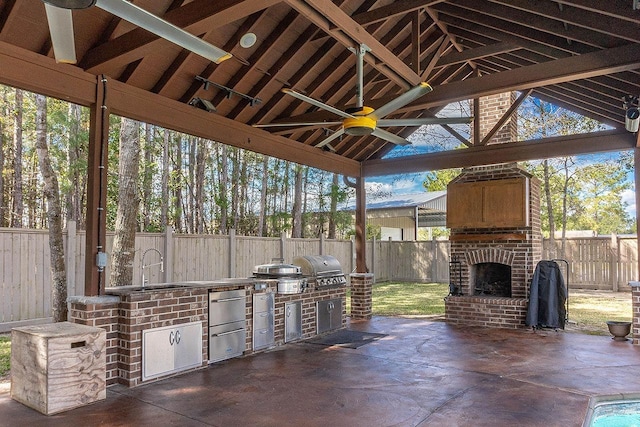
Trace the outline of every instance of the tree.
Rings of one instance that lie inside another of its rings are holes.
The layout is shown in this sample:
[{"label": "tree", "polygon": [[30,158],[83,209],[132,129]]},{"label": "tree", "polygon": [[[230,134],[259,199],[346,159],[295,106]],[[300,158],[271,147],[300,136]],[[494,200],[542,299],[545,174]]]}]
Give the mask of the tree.
[{"label": "tree", "polygon": [[47,203],[47,219],[49,230],[49,242],[51,262],[52,284],[52,315],[54,322],[67,321],[67,287],[62,220],[63,216],[61,207],[59,186],[56,174],[51,164],[47,142],[47,98],[42,95],[36,95],[36,146],[41,173],[44,183],[44,192]]},{"label": "tree", "polygon": [[122,117],[120,131],[118,181],[118,199],[116,217],[110,282],[112,286],[132,285],[133,281],[133,266],[135,251],[135,238],[137,214],[139,205],[138,186],[139,158],[140,154],[139,127],[135,121]]},{"label": "tree", "polygon": [[446,190],[449,183],[455,177],[460,174],[461,169],[444,169],[446,170],[431,171],[427,172],[424,179],[423,184],[424,189],[429,192]]},{"label": "tree", "polygon": [[14,228],[21,228],[23,219],[23,188],[22,165],[23,142],[22,137],[23,107],[23,93],[21,89],[16,89],[15,94],[15,104],[13,113],[14,119],[14,157],[13,170],[14,178],[13,193],[14,195],[10,226]]},{"label": "tree", "polygon": [[294,200],[292,212],[292,238],[302,238],[302,200],[303,176],[303,167],[300,165],[295,165]]}]

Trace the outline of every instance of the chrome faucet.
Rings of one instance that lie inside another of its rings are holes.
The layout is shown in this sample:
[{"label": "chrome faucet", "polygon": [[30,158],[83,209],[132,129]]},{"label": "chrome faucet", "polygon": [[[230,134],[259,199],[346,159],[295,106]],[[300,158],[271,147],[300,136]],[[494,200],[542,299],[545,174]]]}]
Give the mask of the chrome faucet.
[{"label": "chrome faucet", "polygon": [[[143,253],[141,261],[141,286],[143,287],[148,283],[148,279],[145,276],[144,269],[157,265],[160,265],[160,272],[164,273],[164,261],[163,257],[161,253],[158,249],[154,248],[147,248]],[[144,262],[146,254],[150,251],[155,251],[160,257],[160,262],[146,265]]]}]

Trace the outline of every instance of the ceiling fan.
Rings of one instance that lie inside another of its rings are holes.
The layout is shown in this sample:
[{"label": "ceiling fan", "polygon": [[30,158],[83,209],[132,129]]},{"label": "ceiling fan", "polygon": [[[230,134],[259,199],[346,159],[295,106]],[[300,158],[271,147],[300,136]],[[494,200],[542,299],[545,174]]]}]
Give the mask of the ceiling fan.
[{"label": "ceiling fan", "polygon": [[206,42],[198,37],[166,21],[130,2],[125,0],[42,0],[45,6],[55,58],[57,62],[76,63],[76,57],[72,15],[72,9],[84,9],[94,6],[98,7],[161,37],[216,63],[221,62],[232,57],[231,54]]},{"label": "ceiling fan", "polygon": [[365,54],[371,50],[363,44],[356,48],[349,49],[357,55],[356,70],[357,83],[356,88],[356,106],[344,111],[329,105],[288,88],[282,89],[282,92],[322,109],[342,117],[342,121],[304,122],[291,122],[287,123],[281,122],[265,124],[256,124],[252,126],[263,128],[271,127],[324,126],[341,125],[340,129],[336,131],[315,146],[322,147],[345,134],[355,136],[372,135],[398,145],[404,145],[411,144],[406,139],[382,129],[379,127],[410,126],[417,126],[437,124],[451,124],[468,123],[472,121],[474,117],[446,118],[431,117],[427,118],[383,119],[390,114],[431,91],[431,87],[428,83],[422,82],[377,109],[372,108],[364,105],[363,94],[363,63]]}]

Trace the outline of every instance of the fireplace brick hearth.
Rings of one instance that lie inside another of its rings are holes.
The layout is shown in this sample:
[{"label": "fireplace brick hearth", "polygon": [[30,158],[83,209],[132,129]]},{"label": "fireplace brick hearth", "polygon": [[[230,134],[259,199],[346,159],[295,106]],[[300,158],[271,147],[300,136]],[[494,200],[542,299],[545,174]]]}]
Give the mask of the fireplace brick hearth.
[{"label": "fireplace brick hearth", "polygon": [[[509,226],[508,221],[498,226],[490,224],[485,227],[477,225],[477,219],[470,222],[472,226],[461,225],[460,218],[456,219],[456,227],[451,227],[451,264],[460,270],[450,274],[452,284],[456,286],[459,295],[450,295],[445,300],[445,316],[447,321],[454,324],[514,328],[524,327],[528,302],[529,284],[535,268],[542,255],[542,237],[540,223],[540,185],[537,179],[514,163],[470,168],[466,168],[451,183],[480,183],[495,181],[523,182],[524,192],[522,197],[526,202],[524,219],[515,226]],[[508,266],[511,272],[510,297],[489,295],[476,295],[476,266],[493,263],[497,266]],[[499,187],[490,186],[488,191],[500,191]],[[482,193],[483,201],[493,196]],[[449,205],[448,212],[458,207]],[[468,203],[468,199],[464,198],[463,203]],[[491,206],[483,208],[489,210]]]}]

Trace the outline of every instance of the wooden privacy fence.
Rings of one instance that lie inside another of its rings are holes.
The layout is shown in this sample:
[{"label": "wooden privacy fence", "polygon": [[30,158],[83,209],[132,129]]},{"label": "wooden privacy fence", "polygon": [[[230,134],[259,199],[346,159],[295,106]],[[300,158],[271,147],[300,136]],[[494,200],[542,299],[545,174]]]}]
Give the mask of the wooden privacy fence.
[{"label": "wooden privacy fence", "polygon": [[[289,263],[297,256],[316,254],[329,254],[336,257],[347,274],[355,270],[355,243],[350,240],[271,238],[237,236],[233,231],[228,235],[181,235],[169,231],[165,233],[140,233],[136,235],[133,284],[141,284],[141,258],[147,249],[156,248],[163,256],[165,271],[161,273],[159,264],[144,270],[149,283],[216,279],[227,277],[245,277],[251,275],[253,266],[281,258]],[[33,230],[0,228],[0,332],[20,325],[50,320],[51,310],[51,282],[48,234],[47,230]],[[629,290],[628,281],[638,280],[636,238],[596,238],[567,238],[564,258],[571,264],[568,280],[571,287],[612,290]],[[377,281],[438,282],[449,283],[449,241],[384,241],[374,240],[366,243],[367,264]],[[65,234],[65,251],[67,258],[68,295],[84,295],[85,231],[76,231],[74,223],[70,221]],[[161,260],[155,251],[148,251],[144,264],[156,263]],[[106,254],[112,252],[113,234],[107,233]],[[544,242],[543,258],[549,259],[548,242]],[[109,279],[110,269],[107,265],[105,277]]]}]

